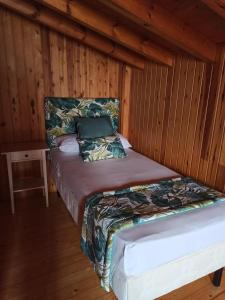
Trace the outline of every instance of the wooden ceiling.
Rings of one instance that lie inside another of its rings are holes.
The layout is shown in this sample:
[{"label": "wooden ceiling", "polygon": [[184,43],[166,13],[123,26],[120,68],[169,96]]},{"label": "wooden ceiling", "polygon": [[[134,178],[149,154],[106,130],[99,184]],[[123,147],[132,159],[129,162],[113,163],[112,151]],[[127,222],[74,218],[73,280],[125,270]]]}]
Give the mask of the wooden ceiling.
[{"label": "wooden ceiling", "polygon": [[[187,24],[202,34],[215,43],[225,43],[225,1],[207,0],[197,1],[199,0],[155,0],[173,15],[177,18],[181,19],[185,23]],[[216,7],[221,8],[217,13]],[[220,15],[219,11],[222,13],[223,10],[223,17]]]},{"label": "wooden ceiling", "polygon": [[143,69],[145,60],[152,60],[168,66],[172,66],[175,54],[181,51],[205,61],[215,62],[217,57],[217,53],[220,46],[225,43],[225,0],[94,0],[0,0],[0,5],[4,6],[33,20],[80,41],[130,65]]}]

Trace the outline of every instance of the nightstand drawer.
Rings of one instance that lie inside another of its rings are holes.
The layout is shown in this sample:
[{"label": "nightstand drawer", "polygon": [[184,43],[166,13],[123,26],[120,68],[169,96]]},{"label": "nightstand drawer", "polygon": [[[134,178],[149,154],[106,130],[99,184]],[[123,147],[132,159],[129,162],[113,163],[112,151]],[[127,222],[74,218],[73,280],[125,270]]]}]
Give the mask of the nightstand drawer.
[{"label": "nightstand drawer", "polygon": [[39,150],[33,150],[29,151],[25,151],[15,152],[11,152],[11,160],[15,162],[15,161],[19,161],[34,160],[40,160],[42,158],[41,153],[41,151]]}]

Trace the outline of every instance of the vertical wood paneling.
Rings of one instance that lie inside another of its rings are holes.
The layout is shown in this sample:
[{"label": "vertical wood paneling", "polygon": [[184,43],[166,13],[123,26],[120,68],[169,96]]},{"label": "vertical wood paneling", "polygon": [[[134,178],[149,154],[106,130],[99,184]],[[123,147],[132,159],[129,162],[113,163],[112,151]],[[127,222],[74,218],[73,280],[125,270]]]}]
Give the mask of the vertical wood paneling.
[{"label": "vertical wood paneling", "polygon": [[141,72],[134,69],[132,77],[130,107],[131,112],[130,119],[130,140],[136,150],[141,152],[158,161],[178,171],[183,174],[191,176],[225,192],[225,102],[225,47],[218,56],[218,61],[214,66],[185,56],[177,56],[174,67],[170,69],[166,67],[150,63],[147,64],[145,70]]},{"label": "vertical wood paneling", "polygon": [[[0,35],[2,43],[0,50],[0,55],[1,113],[1,124],[0,128],[1,142],[8,142],[32,140],[37,140],[44,137],[43,99],[45,96],[98,97],[121,97],[121,92],[119,78],[122,64],[96,51],[71,40],[55,32],[49,30],[37,24],[31,22],[6,10],[1,8],[0,11]],[[22,115],[26,115],[23,119]]]},{"label": "vertical wood paneling", "polygon": [[[217,137],[217,139],[213,138],[210,144],[211,144],[211,148],[210,155],[211,159],[209,159],[209,162],[207,170],[207,175],[206,180],[211,179],[216,186],[217,184],[216,179],[218,168],[220,164],[220,158],[222,143],[224,135],[225,109],[224,95],[225,91],[225,51],[224,51],[221,56],[219,71],[217,90],[216,97],[218,99],[217,104],[217,108],[214,119],[214,126],[213,137]],[[225,184],[225,180],[224,179],[223,187],[224,189]]]},{"label": "vertical wood paneling", "polygon": [[[6,9],[0,8],[0,38],[1,42],[0,55],[0,143],[8,143],[13,142],[43,140],[45,136],[44,125],[43,102],[45,96],[78,97],[116,97],[121,98],[122,94],[121,85],[120,81],[124,79],[122,71],[124,65],[117,61],[62,35],[48,29],[10,12]],[[0,162],[0,174],[1,180],[0,185],[2,199],[8,192],[7,184],[6,173],[6,166],[4,161],[1,157]]]}]

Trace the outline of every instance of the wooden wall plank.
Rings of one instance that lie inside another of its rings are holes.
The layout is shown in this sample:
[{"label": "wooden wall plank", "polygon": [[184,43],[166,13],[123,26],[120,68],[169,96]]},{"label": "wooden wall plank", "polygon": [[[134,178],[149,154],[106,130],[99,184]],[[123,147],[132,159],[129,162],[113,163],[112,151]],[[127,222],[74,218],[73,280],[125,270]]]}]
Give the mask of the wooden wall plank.
[{"label": "wooden wall plank", "polygon": [[[152,73],[148,72],[145,80],[145,84],[149,87],[145,89],[145,91],[143,99],[145,101],[141,102],[143,103],[143,107],[142,124],[143,122],[141,133],[140,131],[140,135],[142,135],[141,140],[142,138],[142,145],[144,153],[148,154],[147,153],[148,149],[149,137],[147,133],[148,133],[146,125],[146,118],[148,115],[149,108],[150,104],[150,99],[149,101],[148,95],[150,95],[150,87],[151,77]],[[149,124],[148,121],[147,124]],[[138,102],[138,97],[137,100]],[[137,104],[138,106],[138,103]]]},{"label": "wooden wall plank", "polygon": [[168,69],[170,68],[160,68],[160,73],[161,71],[160,78],[160,84],[159,95],[159,99],[163,99],[161,103],[158,99],[158,102],[157,122],[156,127],[157,125],[156,143],[155,154],[154,156],[157,161],[159,161],[161,156],[162,139],[163,135],[163,123],[161,119],[161,116],[164,115],[166,103],[166,86],[165,82],[167,81],[168,77]]},{"label": "wooden wall plank", "polygon": [[12,33],[12,29],[11,16],[9,13],[5,12],[3,15],[3,32],[4,38],[3,40],[7,50],[5,51],[6,67],[6,73],[3,75],[7,77],[8,89],[8,94],[9,98],[8,100],[10,107],[11,112],[10,113],[12,121],[13,131],[13,135],[14,139],[20,138],[19,136],[15,134],[16,129],[21,127],[20,126],[18,116],[18,100],[17,81],[15,76],[13,75],[16,73],[15,50],[14,42]]},{"label": "wooden wall plank", "polygon": [[[181,125],[179,139],[179,147],[177,153],[177,170],[181,170],[185,169],[185,162],[183,158],[184,157],[186,156],[187,141],[187,137],[189,130],[190,121],[190,117],[192,101],[193,91],[195,76],[196,66],[196,62],[190,60],[188,63],[188,67],[187,78],[186,87],[184,93],[182,116],[182,120]],[[193,74],[192,76],[188,76],[188,73]]]},{"label": "wooden wall plank", "polygon": [[[198,67],[197,65],[196,71],[197,75],[196,76],[193,95],[195,108],[190,112],[192,113],[191,120],[191,124],[188,137],[189,138],[190,146],[188,152],[188,154],[186,160],[187,174],[191,175],[196,177],[195,172],[197,175],[198,169],[198,161],[200,158],[200,149],[199,147],[200,143],[199,126],[201,129],[201,120],[204,120],[204,116],[202,108],[202,105],[204,108],[204,97],[201,97],[201,92],[203,84],[204,73],[204,69],[201,65],[200,62]],[[191,129],[193,130],[191,133]],[[200,116],[203,115],[203,117]]]},{"label": "wooden wall plank", "polygon": [[[225,191],[225,174],[224,170],[225,162],[225,77],[225,48],[220,51],[222,52],[218,66],[208,64],[186,56],[177,56],[175,63],[174,68],[169,70],[164,66],[159,66],[149,63],[145,66],[145,72],[140,72],[133,69],[132,76],[130,107],[131,112],[130,119],[130,139],[135,149],[176,170],[182,174],[191,176],[221,190]],[[135,78],[139,78],[134,83]]]},{"label": "wooden wall plank", "polygon": [[[6,47],[1,47],[0,64],[0,74],[1,78],[0,82],[1,104],[2,117],[1,122],[1,135],[2,139],[0,140],[4,141],[9,142],[14,139],[13,132],[13,127],[12,118],[7,116],[10,116],[12,111],[10,97],[8,86],[8,82],[6,74],[7,74],[6,53]],[[1,11],[0,9],[0,39],[4,42],[5,37],[4,36],[4,24],[6,16],[7,11]],[[8,99],[5,102],[4,99]]]},{"label": "wooden wall plank", "polygon": [[[20,58],[25,60],[25,78],[27,85],[27,93],[28,97],[25,99],[21,99],[22,106],[25,106],[25,111],[26,117],[29,123],[27,125],[29,126],[24,134],[27,134],[26,140],[34,140],[37,134],[38,130],[38,122],[36,112],[36,97],[35,74],[36,71],[34,66],[33,43],[33,35],[35,31],[36,26],[32,24],[32,26],[28,26],[27,22],[23,22],[24,49],[24,57]],[[17,76],[15,72],[14,77]]]},{"label": "wooden wall plank", "polygon": [[129,125],[130,107],[130,100],[129,102],[130,96],[130,92],[131,78],[132,72],[130,67],[128,66],[123,66],[122,75],[122,86],[121,99],[122,103],[121,120],[121,132],[124,136],[128,138],[129,136]]},{"label": "wooden wall plank", "polygon": [[[150,105],[151,98],[152,84],[154,83],[153,76],[153,69],[149,66],[152,66],[151,63],[148,67],[147,65],[148,70],[145,83],[146,87],[145,97],[144,97],[140,94],[139,96],[139,90],[143,93],[144,89],[142,89],[142,87],[140,83],[142,79],[142,74],[143,73],[139,72],[139,79],[138,77],[139,82],[137,88],[136,100],[137,100],[136,106],[139,111],[139,118],[142,118],[143,125],[140,128],[138,134],[140,138],[142,134],[142,142],[141,149],[142,147],[146,155],[149,151],[149,141],[151,138],[148,133],[152,133],[152,132],[148,130],[148,126],[150,126],[151,122],[151,111],[149,110],[151,103]],[[137,124],[133,124],[138,127],[138,117],[136,120]],[[143,103],[143,106],[142,108],[139,103]],[[148,122],[145,121],[148,116]],[[143,101],[146,97],[145,104],[144,101]],[[143,112],[143,108],[145,108],[144,110]]]},{"label": "wooden wall plank", "polygon": [[202,64],[196,62],[195,72],[194,76],[194,80],[193,91],[191,95],[192,96],[190,110],[190,119],[188,128],[188,132],[186,138],[186,154],[185,156],[183,168],[184,168],[184,173],[190,175],[190,172],[192,163],[192,159],[194,151],[195,141],[195,132],[196,132],[198,116],[200,103],[199,98],[200,91],[201,89],[202,79],[204,75],[204,69],[202,68]]},{"label": "wooden wall plank", "polygon": [[169,121],[169,116],[171,104],[172,92],[173,85],[174,79],[175,68],[171,68],[168,71],[168,73],[167,77],[165,81],[166,90],[165,101],[165,109],[163,117],[161,117],[161,122],[163,123],[162,134],[161,149],[161,153],[160,162],[161,160],[164,164],[165,162],[165,155],[167,152],[167,137],[169,134],[169,125],[168,127]]},{"label": "wooden wall plank", "polygon": [[34,68],[34,75],[35,81],[34,83],[35,87],[36,97],[34,101],[35,111],[35,121],[37,121],[38,127],[36,124],[37,129],[36,134],[39,140],[44,140],[45,136],[45,132],[44,115],[43,113],[44,107],[43,99],[45,95],[44,84],[44,77],[42,61],[42,45],[41,34],[41,30],[39,26],[35,27],[37,28],[34,28],[32,36],[33,36],[33,46]]},{"label": "wooden wall plank", "polygon": [[[42,59],[43,73],[44,89],[45,95],[53,95],[52,82],[52,75],[50,61],[50,46],[49,31],[48,29],[43,27],[41,31],[41,39]],[[71,40],[68,40],[68,45],[70,41]]]},{"label": "wooden wall plank", "polygon": [[175,64],[174,77],[172,85],[171,96],[171,103],[169,112],[168,127],[168,131],[166,147],[165,156],[165,164],[169,166],[171,166],[171,161],[173,154],[173,138],[172,138],[174,134],[175,121],[177,102],[178,95],[180,80],[179,80],[181,69],[181,59],[177,57]]},{"label": "wooden wall plank", "polygon": [[[156,135],[156,127],[157,115],[158,93],[160,86],[160,82],[158,79],[159,75],[159,71],[158,66],[154,64],[153,69],[153,76],[154,80],[153,80],[151,88],[151,106],[152,104],[151,111],[151,116],[150,114],[151,121],[150,126],[152,134],[150,139],[149,142],[151,156],[154,160],[154,151]],[[159,87],[157,90],[157,86],[159,86]],[[145,89],[141,90],[144,91],[144,90]],[[141,131],[140,134],[141,136]]]}]

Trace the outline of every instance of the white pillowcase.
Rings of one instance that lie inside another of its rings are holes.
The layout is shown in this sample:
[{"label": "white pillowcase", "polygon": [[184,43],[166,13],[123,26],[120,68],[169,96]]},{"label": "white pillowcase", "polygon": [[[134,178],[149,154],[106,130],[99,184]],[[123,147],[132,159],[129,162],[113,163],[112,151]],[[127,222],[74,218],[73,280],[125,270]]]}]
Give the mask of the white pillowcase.
[{"label": "white pillowcase", "polygon": [[116,134],[118,135],[120,139],[124,149],[132,148],[132,146],[128,141],[122,134],[118,133]]},{"label": "white pillowcase", "polygon": [[[55,139],[56,143],[60,150],[60,151],[65,152],[75,153],[79,154],[79,145],[77,141],[77,135],[75,134],[70,134],[66,135],[60,136]],[[117,132],[117,137],[118,135],[120,139],[124,149],[127,149],[132,147],[132,146],[124,136],[118,133]]]},{"label": "white pillowcase", "polygon": [[57,147],[59,147],[63,141],[65,141],[74,137],[75,138],[78,136],[75,134],[65,134],[60,136],[59,136],[54,139],[54,141]]},{"label": "white pillowcase", "polygon": [[61,140],[60,137],[56,138],[58,139],[60,139],[56,141],[59,147],[60,151],[65,152],[75,153],[79,154],[79,145],[76,138],[78,136],[75,134],[69,134],[67,135],[61,136]]}]

